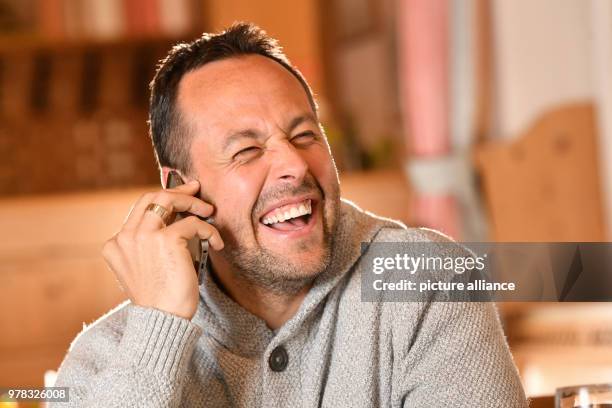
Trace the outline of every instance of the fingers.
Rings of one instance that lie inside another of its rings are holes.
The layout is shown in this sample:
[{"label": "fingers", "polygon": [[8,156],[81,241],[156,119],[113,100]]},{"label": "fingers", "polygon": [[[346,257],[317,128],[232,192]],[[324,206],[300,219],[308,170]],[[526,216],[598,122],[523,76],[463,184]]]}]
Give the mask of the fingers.
[{"label": "fingers", "polygon": [[207,217],[211,215],[214,209],[211,205],[193,196],[199,191],[199,184],[196,180],[189,183],[181,185],[171,189],[163,190],[142,195],[132,208],[124,223],[124,229],[129,230],[134,230],[140,226],[147,230],[154,230],[163,227],[164,223],[159,215],[145,210],[149,204],[154,203],[163,206],[169,213],[178,212],[188,212],[203,217]]},{"label": "fingers", "polygon": [[196,194],[199,189],[199,182],[195,181],[178,186],[172,189],[163,190],[158,192],[151,192],[143,194],[132,207],[124,223],[124,229],[135,229],[141,221],[142,215],[147,205],[154,202],[157,197],[157,195],[163,191],[170,192],[175,192],[192,195]]},{"label": "fingers", "polygon": [[[172,213],[185,212],[205,218],[211,215],[213,211],[213,206],[197,198],[192,196],[174,192],[162,191],[152,198],[154,203],[163,206],[168,212],[168,218]],[[164,221],[160,215],[153,212],[145,210],[137,229],[147,231],[156,230],[168,223],[168,219]]]},{"label": "fingers", "polygon": [[163,229],[163,233],[174,239],[181,240],[188,240],[196,236],[204,240],[208,240],[210,244],[215,250],[219,251],[223,249],[224,245],[223,241],[217,229],[210,224],[194,216],[190,216],[180,220]]}]

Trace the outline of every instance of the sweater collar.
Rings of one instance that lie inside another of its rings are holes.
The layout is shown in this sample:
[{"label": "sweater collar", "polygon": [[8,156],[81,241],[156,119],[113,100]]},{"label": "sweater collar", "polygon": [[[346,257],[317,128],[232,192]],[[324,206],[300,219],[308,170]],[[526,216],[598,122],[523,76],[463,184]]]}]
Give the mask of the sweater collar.
[{"label": "sweater collar", "polygon": [[399,224],[394,222],[367,214],[350,202],[343,199],[341,205],[339,224],[333,241],[331,262],[327,269],[315,279],[311,288],[295,315],[274,333],[263,320],[247,311],[221,291],[207,267],[203,283],[200,287],[200,303],[193,321],[202,327],[205,334],[213,338],[231,351],[240,354],[250,356],[262,353],[276,335],[276,341],[281,342],[293,335],[315,311],[329,293],[352,267],[361,255],[361,242],[370,242],[378,231],[385,226],[397,228]]}]

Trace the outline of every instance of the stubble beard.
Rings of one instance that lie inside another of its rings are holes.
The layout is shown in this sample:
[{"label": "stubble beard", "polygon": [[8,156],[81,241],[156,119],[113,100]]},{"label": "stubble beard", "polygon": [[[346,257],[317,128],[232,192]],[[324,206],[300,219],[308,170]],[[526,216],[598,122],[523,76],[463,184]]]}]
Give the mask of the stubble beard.
[{"label": "stubble beard", "polygon": [[[334,242],[340,215],[340,209],[339,186],[335,186],[330,197],[326,197],[319,203],[321,207],[323,228],[322,253],[315,261],[308,264],[293,262],[269,250],[258,243],[255,248],[246,249],[237,242],[230,241],[226,242],[226,246],[224,251],[226,260],[231,264],[235,273],[247,286],[251,285],[269,292],[278,296],[290,296],[299,292],[304,288],[311,285],[314,280],[325,271],[331,262]],[[307,241],[299,244],[294,252],[308,251],[313,244]],[[331,204],[330,214],[326,214],[324,206],[327,202]]]}]

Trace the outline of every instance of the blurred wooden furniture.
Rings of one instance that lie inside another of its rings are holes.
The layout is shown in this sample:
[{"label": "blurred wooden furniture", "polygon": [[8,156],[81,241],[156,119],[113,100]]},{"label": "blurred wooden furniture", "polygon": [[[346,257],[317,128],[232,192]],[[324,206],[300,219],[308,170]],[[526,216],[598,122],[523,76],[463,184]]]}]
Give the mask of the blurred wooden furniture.
[{"label": "blurred wooden furniture", "polygon": [[0,238],[0,286],[3,292],[0,298],[0,383],[4,386],[43,386],[43,371],[57,368],[71,341],[82,328],[84,323],[90,323],[122,300],[123,296],[112,274],[105,266],[100,254],[102,243],[116,232],[140,190],[131,190],[123,192],[112,192],[29,197],[0,200],[0,224],[4,227]]},{"label": "blurred wooden furniture", "polygon": [[554,408],[555,406],[555,397],[553,396],[541,396],[543,397],[539,397],[531,398],[529,402],[529,407],[532,408]]},{"label": "blurred wooden furniture", "polygon": [[406,177],[403,172],[396,170],[378,170],[380,171],[340,173],[341,193],[343,197],[352,201],[363,209],[378,215],[399,220],[407,224],[411,221],[410,205],[411,199],[411,191]]},{"label": "blurred wooden furniture", "polygon": [[556,388],[565,386],[604,383],[612,382],[612,303],[558,303],[556,304],[537,304],[515,321],[509,332],[511,345],[515,362],[520,371],[527,394],[531,396],[548,395],[554,394]]},{"label": "blurred wooden furniture", "polygon": [[[476,150],[476,166],[479,172],[491,222],[492,239],[498,241],[539,242],[580,241],[606,241],[604,226],[599,172],[595,112],[592,105],[587,103],[566,106],[553,110],[541,116],[527,132],[510,141],[500,141],[483,144]],[[606,304],[505,303],[500,305],[513,355],[522,377],[528,396],[552,395],[557,387],[612,380],[612,337],[610,333],[612,309]]]},{"label": "blurred wooden furniture", "polygon": [[578,104],[558,108],[542,116],[528,131],[509,142],[502,141],[486,143],[478,148],[476,154],[476,166],[480,175],[490,216],[492,239],[499,241],[516,241],[520,242],[541,241],[606,241],[604,228],[596,135],[595,113],[592,104]]}]

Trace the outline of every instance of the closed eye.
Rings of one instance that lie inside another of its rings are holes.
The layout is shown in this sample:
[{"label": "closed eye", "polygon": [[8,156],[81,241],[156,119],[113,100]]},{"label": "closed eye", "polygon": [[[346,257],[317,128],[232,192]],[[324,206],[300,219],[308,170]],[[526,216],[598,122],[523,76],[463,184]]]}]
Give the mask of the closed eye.
[{"label": "closed eye", "polygon": [[291,139],[293,143],[294,142],[302,143],[309,142],[315,139],[316,137],[315,133],[311,131],[305,131],[295,136]]},{"label": "closed eye", "polygon": [[260,148],[256,146],[250,146],[239,151],[231,158],[236,159],[244,159],[253,157],[259,152]]}]

